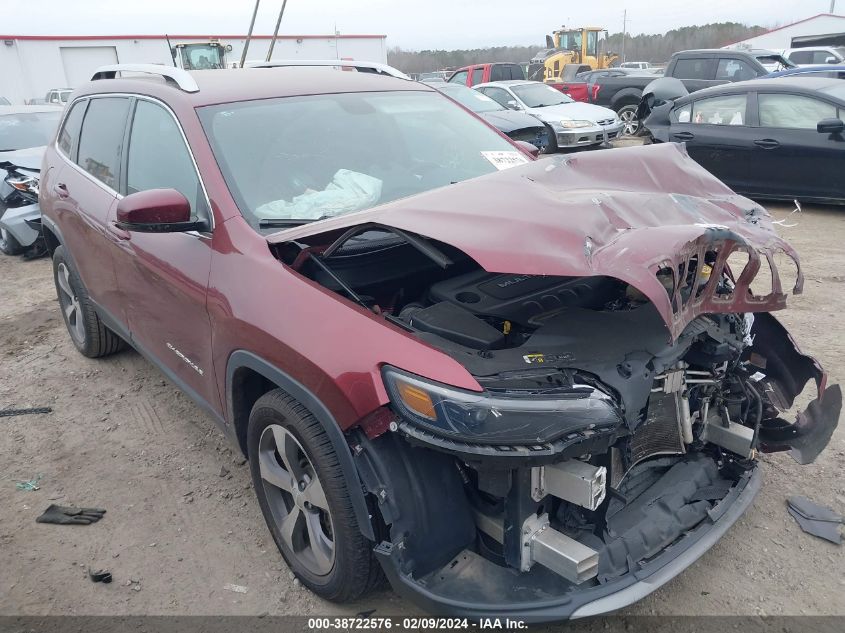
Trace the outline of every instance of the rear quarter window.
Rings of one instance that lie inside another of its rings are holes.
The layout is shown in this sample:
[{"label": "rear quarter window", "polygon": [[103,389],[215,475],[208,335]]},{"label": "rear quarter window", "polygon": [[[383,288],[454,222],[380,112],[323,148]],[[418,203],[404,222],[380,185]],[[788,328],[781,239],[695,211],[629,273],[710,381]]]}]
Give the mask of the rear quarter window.
[{"label": "rear quarter window", "polygon": [[677,60],[672,76],[681,79],[712,79],[713,75],[712,70],[712,59],[704,58],[682,58]]}]

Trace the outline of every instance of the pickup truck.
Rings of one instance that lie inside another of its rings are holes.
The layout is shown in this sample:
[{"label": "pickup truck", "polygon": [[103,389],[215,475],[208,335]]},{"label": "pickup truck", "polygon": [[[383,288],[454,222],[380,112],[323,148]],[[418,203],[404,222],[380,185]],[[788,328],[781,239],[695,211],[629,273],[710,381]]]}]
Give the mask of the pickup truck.
[{"label": "pickup truck", "polygon": [[[746,51],[722,49],[685,50],[674,54],[666,68],[664,76],[679,78],[690,93],[706,87],[761,77],[769,73],[762,63],[770,63],[773,59],[785,67],[794,66],[778,54],[770,51]],[[614,109],[625,124],[624,134],[637,135],[642,128],[636,114],[644,88],[659,76],[651,74],[630,74],[610,73],[603,76],[592,77],[586,81],[586,92],[589,102]],[[569,82],[567,93],[583,94],[584,90],[574,82]]]}]

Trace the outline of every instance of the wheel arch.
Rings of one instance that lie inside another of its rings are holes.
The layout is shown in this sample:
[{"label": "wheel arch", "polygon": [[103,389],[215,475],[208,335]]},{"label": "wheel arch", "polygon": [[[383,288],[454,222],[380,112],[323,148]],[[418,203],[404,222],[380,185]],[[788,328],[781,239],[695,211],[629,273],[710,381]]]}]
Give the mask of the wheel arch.
[{"label": "wheel arch", "polygon": [[247,457],[246,435],[250,412],[254,404],[264,393],[277,388],[281,389],[305,407],[321,424],[338,458],[338,462],[346,479],[355,515],[362,533],[368,539],[375,540],[375,534],[360,478],[345,436],[331,412],[307,387],[288,374],[264,359],[249,351],[237,350],[230,355],[226,371],[226,395],[228,419],[239,446]]},{"label": "wheel arch", "polygon": [[642,95],[642,90],[634,88],[625,88],[616,93],[613,97],[611,104],[611,108],[618,111],[619,108],[628,105],[638,105]]},{"label": "wheel arch", "polygon": [[57,226],[51,219],[43,215],[42,216],[42,234],[51,257],[58,246],[63,245],[64,241],[62,238],[60,229]]}]

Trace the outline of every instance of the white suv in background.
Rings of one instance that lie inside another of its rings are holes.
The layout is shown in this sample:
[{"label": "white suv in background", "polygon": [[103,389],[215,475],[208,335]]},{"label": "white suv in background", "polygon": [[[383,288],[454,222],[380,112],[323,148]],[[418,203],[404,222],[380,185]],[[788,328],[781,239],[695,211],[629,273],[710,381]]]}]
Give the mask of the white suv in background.
[{"label": "white suv in background", "polygon": [[783,56],[793,63],[799,66],[803,66],[827,64],[838,64],[845,63],[845,47],[806,47],[802,48],[794,48],[788,49],[783,52]]}]

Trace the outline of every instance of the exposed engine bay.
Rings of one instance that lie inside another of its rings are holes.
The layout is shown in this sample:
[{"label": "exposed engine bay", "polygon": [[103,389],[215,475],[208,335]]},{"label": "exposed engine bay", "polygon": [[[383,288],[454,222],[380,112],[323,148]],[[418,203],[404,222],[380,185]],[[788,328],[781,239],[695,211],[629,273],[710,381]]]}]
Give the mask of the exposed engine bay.
[{"label": "exposed engine bay", "polygon": [[[438,383],[399,367],[383,366],[382,375],[390,402],[361,421],[348,435],[361,479],[383,524],[376,552],[395,587],[407,586],[409,595],[426,594],[432,608],[463,614],[493,603],[543,612],[537,604],[555,604],[544,617],[572,615],[581,606],[632,585],[730,526],[750,504],[759,487],[758,452],[788,451],[801,464],[811,463],[827,445],[840,417],[841,393],[812,358],[801,353],[771,311],[784,308],[788,290],[800,291],[802,279],[794,250],[776,236],[763,209],[730,199],[650,194],[647,207],[627,189],[604,200],[568,192],[567,226],[555,219],[565,179],[583,177],[576,169],[549,176],[555,166],[524,168],[535,189],[521,188],[538,207],[512,245],[499,229],[466,233],[452,241],[445,229],[424,237],[425,205],[403,207],[389,226],[376,221],[270,243],[277,257],[295,271],[458,361],[482,389],[476,392]],[[798,270],[794,287],[784,289],[772,254],[785,253]],[[536,257],[523,244],[537,243],[556,230],[571,250],[556,253],[548,243]],[[792,422],[784,419],[811,380],[818,395]],[[468,182],[473,208],[484,207],[487,190]],[[514,273],[490,272],[481,261],[508,261]],[[604,176],[588,158],[584,168],[594,180]],[[540,259],[543,269],[566,271],[566,275],[534,274]],[[511,195],[504,185],[521,186],[515,177],[490,195]],[[714,186],[706,173],[689,186]],[[739,266],[729,257],[737,251],[747,254]],[[656,191],[682,190],[655,181]],[[647,173],[671,175],[665,165]],[[762,267],[772,274],[761,284]],[[726,224],[706,223],[714,215]]]},{"label": "exposed engine bay", "polygon": [[[710,522],[747,484],[756,469],[757,450],[790,450],[803,464],[813,460],[827,442],[838,418],[840,392],[828,389],[819,427],[803,447],[769,441],[767,434],[783,434],[782,414],[803,386],[783,377],[786,364],[804,371],[804,383],[812,376],[809,360],[796,352],[790,358],[770,341],[786,334],[770,314],[732,313],[699,315],[672,341],[654,305],[635,288],[611,277],[564,277],[488,273],[455,248],[416,236],[375,227],[345,234],[328,246],[289,245],[283,257],[303,274],[362,305],[461,362],[484,389],[488,403],[479,402],[474,394],[452,393],[394,367],[383,370],[392,403],[389,437],[365,428],[357,436],[360,469],[368,490],[393,491],[378,503],[387,527],[382,555],[394,558],[400,572],[449,594],[474,574],[496,577],[502,600],[524,592],[527,601],[540,592],[564,593],[570,588],[598,587],[631,574],[700,525]],[[708,282],[715,254],[701,264],[706,274],[687,266],[681,293],[689,295]],[[403,471],[435,487],[430,497],[406,489],[393,473]],[[727,270],[717,292],[732,293],[736,273]],[[433,520],[445,509],[451,518],[446,525]]]}]

